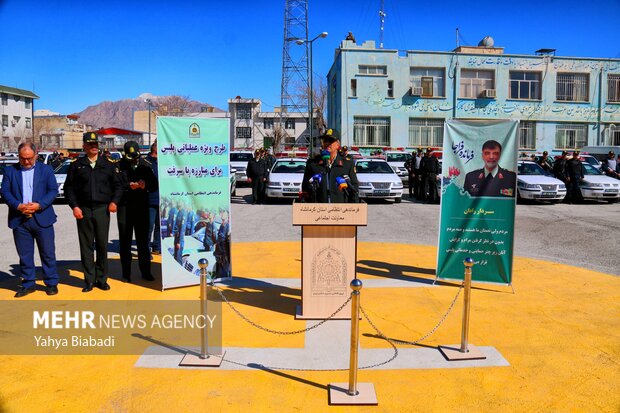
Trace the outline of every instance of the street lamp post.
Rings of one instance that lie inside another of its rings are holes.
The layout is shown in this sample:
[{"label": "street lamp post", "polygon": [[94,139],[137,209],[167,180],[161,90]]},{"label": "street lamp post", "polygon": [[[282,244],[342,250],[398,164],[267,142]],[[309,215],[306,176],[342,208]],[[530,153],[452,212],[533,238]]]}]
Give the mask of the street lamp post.
[{"label": "street lamp post", "polygon": [[151,145],[151,112],[152,102],[150,98],[148,98],[144,100],[148,107],[148,140],[149,148]]},{"label": "street lamp post", "polygon": [[313,94],[312,79],[313,75],[312,64],[312,48],[313,42],[319,38],[324,38],[328,36],[328,32],[323,32],[311,39],[312,40],[304,39],[297,39],[296,42],[299,45],[303,45],[305,42],[308,46],[308,84],[309,88],[308,105],[308,110],[309,116],[308,125],[309,129],[310,155],[312,155],[314,151],[313,124]]}]

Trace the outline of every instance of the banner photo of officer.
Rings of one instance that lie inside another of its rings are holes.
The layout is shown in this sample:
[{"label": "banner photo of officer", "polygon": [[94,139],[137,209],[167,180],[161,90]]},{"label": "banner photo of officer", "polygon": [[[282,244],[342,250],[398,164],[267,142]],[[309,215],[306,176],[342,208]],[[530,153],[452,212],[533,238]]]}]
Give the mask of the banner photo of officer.
[{"label": "banner photo of officer", "polygon": [[516,179],[518,147],[518,120],[475,121],[471,120],[449,120],[445,122],[443,154],[441,207],[437,272],[437,278],[462,280],[464,276],[464,259],[470,257],[475,261],[472,274],[474,281],[507,284],[512,283],[512,273],[516,195]]},{"label": "banner photo of officer", "polygon": [[208,262],[207,272],[211,279],[231,278],[230,243],[230,220],[229,119],[204,119],[173,117],[157,117],[158,143],[158,166],[160,190],[161,245],[163,289],[199,284],[200,269],[197,262],[204,257]]}]

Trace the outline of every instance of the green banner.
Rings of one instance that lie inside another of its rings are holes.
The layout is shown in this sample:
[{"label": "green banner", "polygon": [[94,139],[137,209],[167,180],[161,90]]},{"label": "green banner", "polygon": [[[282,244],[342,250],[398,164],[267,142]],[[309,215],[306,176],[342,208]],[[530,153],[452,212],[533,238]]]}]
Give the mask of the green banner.
[{"label": "green banner", "polygon": [[448,120],[445,125],[443,154],[441,210],[437,272],[437,278],[462,280],[464,276],[464,259],[470,257],[475,261],[472,274],[473,281],[508,284],[512,283],[512,272],[518,143],[517,139],[518,121],[510,120],[484,121]]},{"label": "green banner", "polygon": [[158,159],[162,248],[162,275],[163,289],[198,284],[200,271],[198,261],[203,258],[207,259],[209,275],[214,278],[231,277],[230,248],[230,185],[229,162],[229,119],[204,119],[173,117],[157,117],[158,143]]}]

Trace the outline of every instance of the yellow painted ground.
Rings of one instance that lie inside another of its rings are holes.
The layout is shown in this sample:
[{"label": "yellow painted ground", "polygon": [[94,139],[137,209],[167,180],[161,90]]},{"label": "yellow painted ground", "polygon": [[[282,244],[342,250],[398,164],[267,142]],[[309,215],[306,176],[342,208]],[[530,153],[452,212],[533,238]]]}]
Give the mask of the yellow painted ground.
[{"label": "yellow painted ground", "polygon": [[[398,412],[408,411],[517,412],[620,412],[620,278],[575,267],[516,257],[514,272],[514,295],[510,288],[481,285],[472,292],[470,344],[495,347],[511,365],[506,367],[415,370],[359,371],[359,381],[375,383],[379,407],[341,408],[328,406],[326,384],[347,381],[347,374],[342,372],[283,372],[203,370],[171,370],[134,368],[138,356],[0,356],[0,412],[160,412],[207,411],[212,412],[365,411]],[[439,287],[399,288],[369,288],[362,291],[362,303],[382,331],[393,338],[415,340],[432,328],[447,308],[457,291],[453,285]],[[434,279],[436,248],[402,244],[360,243],[358,253],[360,278]],[[236,243],[233,252],[234,272],[237,277],[253,278],[298,277],[300,272],[299,243],[294,242]],[[300,295],[300,290],[266,286],[258,289],[237,289],[227,292],[241,311],[262,324],[277,329],[298,329],[301,325],[291,317]],[[275,336],[251,328],[224,306],[224,346],[263,347],[303,347],[303,336]],[[88,299],[194,299],[198,295],[198,286],[161,292],[112,280],[109,293],[96,290],[88,294]],[[429,346],[459,343],[460,337],[461,301],[440,329],[423,344]],[[25,299],[85,299],[78,286],[61,286],[60,295],[48,298],[39,292]],[[389,347],[386,343],[371,336],[373,332],[367,322],[361,322],[361,344],[362,348]],[[0,288],[0,300],[12,300],[13,291]]]}]

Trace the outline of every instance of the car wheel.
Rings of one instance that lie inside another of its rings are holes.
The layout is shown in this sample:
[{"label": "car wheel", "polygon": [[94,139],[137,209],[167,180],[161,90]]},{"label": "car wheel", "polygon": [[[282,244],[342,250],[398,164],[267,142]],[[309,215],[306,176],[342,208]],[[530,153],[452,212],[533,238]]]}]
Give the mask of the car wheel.
[{"label": "car wheel", "polygon": [[395,203],[401,203],[402,199],[402,197],[398,197],[394,199]]}]

